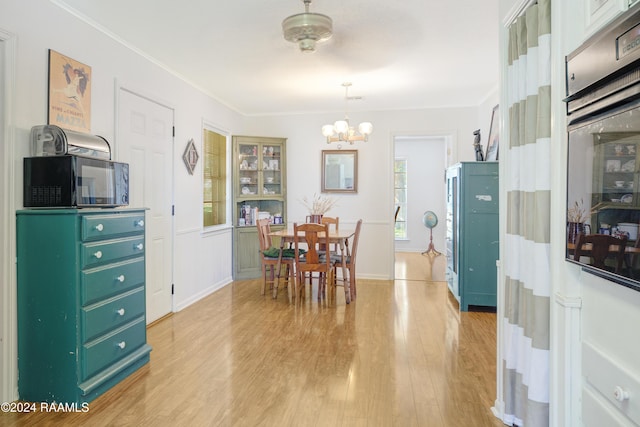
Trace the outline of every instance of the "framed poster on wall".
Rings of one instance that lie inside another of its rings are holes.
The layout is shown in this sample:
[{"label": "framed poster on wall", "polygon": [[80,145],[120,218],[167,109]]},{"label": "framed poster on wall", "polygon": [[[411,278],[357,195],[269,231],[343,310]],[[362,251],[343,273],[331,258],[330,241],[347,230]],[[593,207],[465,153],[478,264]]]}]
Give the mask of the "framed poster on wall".
[{"label": "framed poster on wall", "polygon": [[75,131],[89,133],[91,129],[91,67],[88,66],[50,49],[49,58],[48,80],[49,84],[48,101],[48,124]]},{"label": "framed poster on wall", "polygon": [[489,139],[488,139],[485,157],[485,161],[498,161],[499,139],[499,105],[496,105],[493,109],[491,118],[489,135]]}]

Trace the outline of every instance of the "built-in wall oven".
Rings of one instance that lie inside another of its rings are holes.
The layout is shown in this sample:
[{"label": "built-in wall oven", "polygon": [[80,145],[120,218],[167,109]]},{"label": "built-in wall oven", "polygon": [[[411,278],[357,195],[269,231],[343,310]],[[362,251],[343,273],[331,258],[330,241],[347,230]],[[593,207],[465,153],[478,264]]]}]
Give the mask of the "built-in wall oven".
[{"label": "built-in wall oven", "polygon": [[[640,8],[634,7],[623,16],[593,36],[582,46],[566,57],[568,137],[566,259],[582,266],[585,270],[640,291],[640,237],[637,232],[640,218]],[[575,258],[576,237],[580,234],[607,234],[627,238],[627,245],[622,266],[612,259],[607,259],[604,265],[596,265],[595,259],[586,250],[586,256]]]}]

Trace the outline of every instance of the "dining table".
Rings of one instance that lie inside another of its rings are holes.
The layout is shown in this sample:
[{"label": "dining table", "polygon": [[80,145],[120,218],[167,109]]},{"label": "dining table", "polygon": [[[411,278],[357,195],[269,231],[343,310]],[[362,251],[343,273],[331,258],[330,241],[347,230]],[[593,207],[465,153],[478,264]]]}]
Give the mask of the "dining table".
[{"label": "dining table", "polygon": [[[625,254],[640,254],[640,247],[632,246],[625,246]],[[587,256],[592,247],[591,243],[586,243],[582,245],[582,253]],[[575,249],[577,244],[569,242],[567,245],[567,249],[571,254]],[[609,252],[615,253],[618,249],[618,245],[610,245]]]},{"label": "dining table", "polygon": [[[633,268],[634,261],[639,254],[640,256],[640,248],[636,245],[631,246],[627,245],[624,252],[625,253],[624,260],[625,265],[629,268]],[[592,247],[592,243],[586,243],[582,245],[581,251],[581,255],[586,257],[590,255],[590,252]],[[571,256],[572,260],[574,256],[577,244],[568,241],[567,246],[567,254]],[[613,255],[618,251],[619,247],[618,245],[609,245],[609,252]]]},{"label": "dining table", "polygon": [[[339,255],[341,259],[341,264],[344,286],[347,288],[345,292],[346,303],[349,304],[351,300],[355,299],[355,295],[349,285],[347,278],[347,261],[348,239],[355,235],[355,229],[351,229],[343,228],[337,229],[330,228],[329,233],[329,241],[330,245],[337,244],[339,251]],[[277,278],[279,283],[280,276],[282,255],[286,243],[293,244],[297,237],[300,243],[304,237],[303,233],[299,233],[298,236],[294,235],[293,225],[283,229],[271,232],[269,236],[280,238],[280,249],[277,270]],[[273,298],[277,298],[277,285],[273,287]],[[319,233],[319,238],[325,238],[324,233]]]}]

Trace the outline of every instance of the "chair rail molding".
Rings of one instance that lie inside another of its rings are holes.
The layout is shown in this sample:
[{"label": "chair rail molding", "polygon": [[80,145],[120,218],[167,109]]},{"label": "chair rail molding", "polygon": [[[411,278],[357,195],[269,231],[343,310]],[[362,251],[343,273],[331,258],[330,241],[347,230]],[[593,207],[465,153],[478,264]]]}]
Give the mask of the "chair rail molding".
[{"label": "chair rail molding", "polygon": [[565,426],[579,426],[581,417],[580,393],[582,368],[581,361],[581,342],[580,333],[582,298],[573,296],[568,296],[556,291],[553,299],[555,303],[551,310],[552,322],[556,327],[551,330],[551,344],[555,349],[551,356],[550,367],[551,378],[557,378],[561,375],[563,379],[551,383],[550,398],[551,402],[563,402],[563,404],[550,408],[550,419],[558,421]]}]

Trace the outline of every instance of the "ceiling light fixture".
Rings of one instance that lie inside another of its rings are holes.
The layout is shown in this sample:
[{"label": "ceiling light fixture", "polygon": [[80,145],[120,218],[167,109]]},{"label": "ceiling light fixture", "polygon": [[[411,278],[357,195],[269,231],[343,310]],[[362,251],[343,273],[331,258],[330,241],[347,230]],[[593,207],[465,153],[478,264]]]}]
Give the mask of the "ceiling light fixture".
[{"label": "ceiling light fixture", "polygon": [[[350,125],[348,115],[348,101],[355,99],[363,99],[360,97],[349,97],[348,90],[352,83],[346,82],[341,85],[345,88],[345,119],[337,121],[332,125],[324,125],[322,128],[322,133],[326,138],[326,142],[329,144],[333,142],[348,142],[352,144],[356,141],[368,141],[368,136],[372,133],[373,127],[370,122],[363,122],[358,125],[358,130],[351,126]],[[339,144],[337,148],[341,148]]]},{"label": "ceiling light fixture", "polygon": [[290,16],[283,20],[282,26],[284,37],[287,41],[293,42],[299,45],[300,51],[310,53],[315,51],[316,42],[327,40],[332,36],[332,19],[326,15],[309,12],[309,6],[312,0],[303,0],[305,7],[305,12],[303,13]]}]

